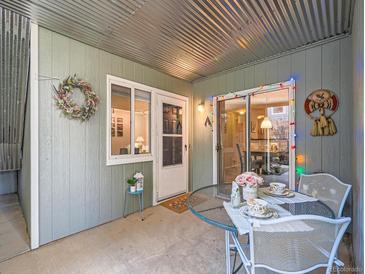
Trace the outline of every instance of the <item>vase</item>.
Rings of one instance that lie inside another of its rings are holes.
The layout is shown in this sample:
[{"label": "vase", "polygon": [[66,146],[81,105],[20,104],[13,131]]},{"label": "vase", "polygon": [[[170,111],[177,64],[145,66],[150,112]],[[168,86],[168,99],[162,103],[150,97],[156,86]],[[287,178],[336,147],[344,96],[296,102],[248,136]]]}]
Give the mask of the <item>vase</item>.
[{"label": "vase", "polygon": [[130,188],[130,192],[132,193],[136,192],[136,186],[135,185],[131,185]]},{"label": "vase", "polygon": [[244,200],[255,199],[257,198],[257,187],[243,186],[242,189],[242,195]]}]

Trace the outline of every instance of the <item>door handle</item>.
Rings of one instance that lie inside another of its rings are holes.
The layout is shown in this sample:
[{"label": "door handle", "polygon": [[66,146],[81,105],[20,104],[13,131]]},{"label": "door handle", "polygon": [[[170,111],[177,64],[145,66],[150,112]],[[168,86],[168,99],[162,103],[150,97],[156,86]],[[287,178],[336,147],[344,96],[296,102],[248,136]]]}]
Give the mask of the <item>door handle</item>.
[{"label": "door handle", "polygon": [[222,148],[220,144],[217,144],[216,146],[216,150],[217,152],[221,150],[221,148]]},{"label": "door handle", "polygon": [[187,151],[187,145],[185,143],[184,148],[185,146],[185,151]]}]

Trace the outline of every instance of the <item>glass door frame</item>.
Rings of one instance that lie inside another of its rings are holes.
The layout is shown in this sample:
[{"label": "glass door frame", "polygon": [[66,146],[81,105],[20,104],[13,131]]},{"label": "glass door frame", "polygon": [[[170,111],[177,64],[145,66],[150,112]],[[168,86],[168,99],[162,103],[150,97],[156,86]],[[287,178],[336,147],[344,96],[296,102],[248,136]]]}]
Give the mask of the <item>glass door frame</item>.
[{"label": "glass door frame", "polygon": [[[218,106],[218,102],[224,100],[232,99],[240,97],[245,97],[246,105],[246,125],[250,125],[250,99],[252,95],[259,93],[266,93],[284,89],[288,89],[289,105],[289,177],[289,188],[295,190],[295,166],[296,162],[295,157],[295,91],[295,79],[291,79],[288,81],[258,87],[241,91],[233,92],[223,95],[215,96],[213,99],[213,115],[214,119],[213,124],[213,184],[219,184],[219,144],[218,143],[219,139]],[[246,127],[246,170],[250,170],[251,157],[250,148],[250,127]]]}]

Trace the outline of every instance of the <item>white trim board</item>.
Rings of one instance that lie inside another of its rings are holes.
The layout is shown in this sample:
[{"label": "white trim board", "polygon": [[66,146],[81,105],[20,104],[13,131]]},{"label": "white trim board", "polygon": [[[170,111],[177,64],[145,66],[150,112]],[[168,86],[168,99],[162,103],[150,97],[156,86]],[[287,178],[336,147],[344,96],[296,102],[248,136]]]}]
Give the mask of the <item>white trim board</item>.
[{"label": "white trim board", "polygon": [[31,249],[35,249],[39,247],[39,154],[39,136],[38,132],[39,128],[38,111],[38,95],[39,97],[38,79],[38,25],[31,22],[30,60],[30,130],[30,166],[31,170],[30,187],[30,229],[30,245]]}]

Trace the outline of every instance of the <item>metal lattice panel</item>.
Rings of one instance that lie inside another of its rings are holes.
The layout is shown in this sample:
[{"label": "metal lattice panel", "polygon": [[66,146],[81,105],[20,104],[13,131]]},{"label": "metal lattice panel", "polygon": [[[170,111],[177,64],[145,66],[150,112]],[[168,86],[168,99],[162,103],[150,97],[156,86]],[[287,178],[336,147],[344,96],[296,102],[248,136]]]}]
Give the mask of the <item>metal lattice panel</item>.
[{"label": "metal lattice panel", "polygon": [[16,170],[20,168],[21,164],[21,153],[23,134],[23,130],[27,90],[27,86],[29,65],[30,19],[4,9],[0,7],[0,171]]},{"label": "metal lattice panel", "polygon": [[175,76],[189,81],[250,62],[257,60],[327,38],[350,32],[352,12],[354,0],[148,0],[37,0],[1,0],[0,5],[30,18],[42,26],[88,44],[160,70]]}]

